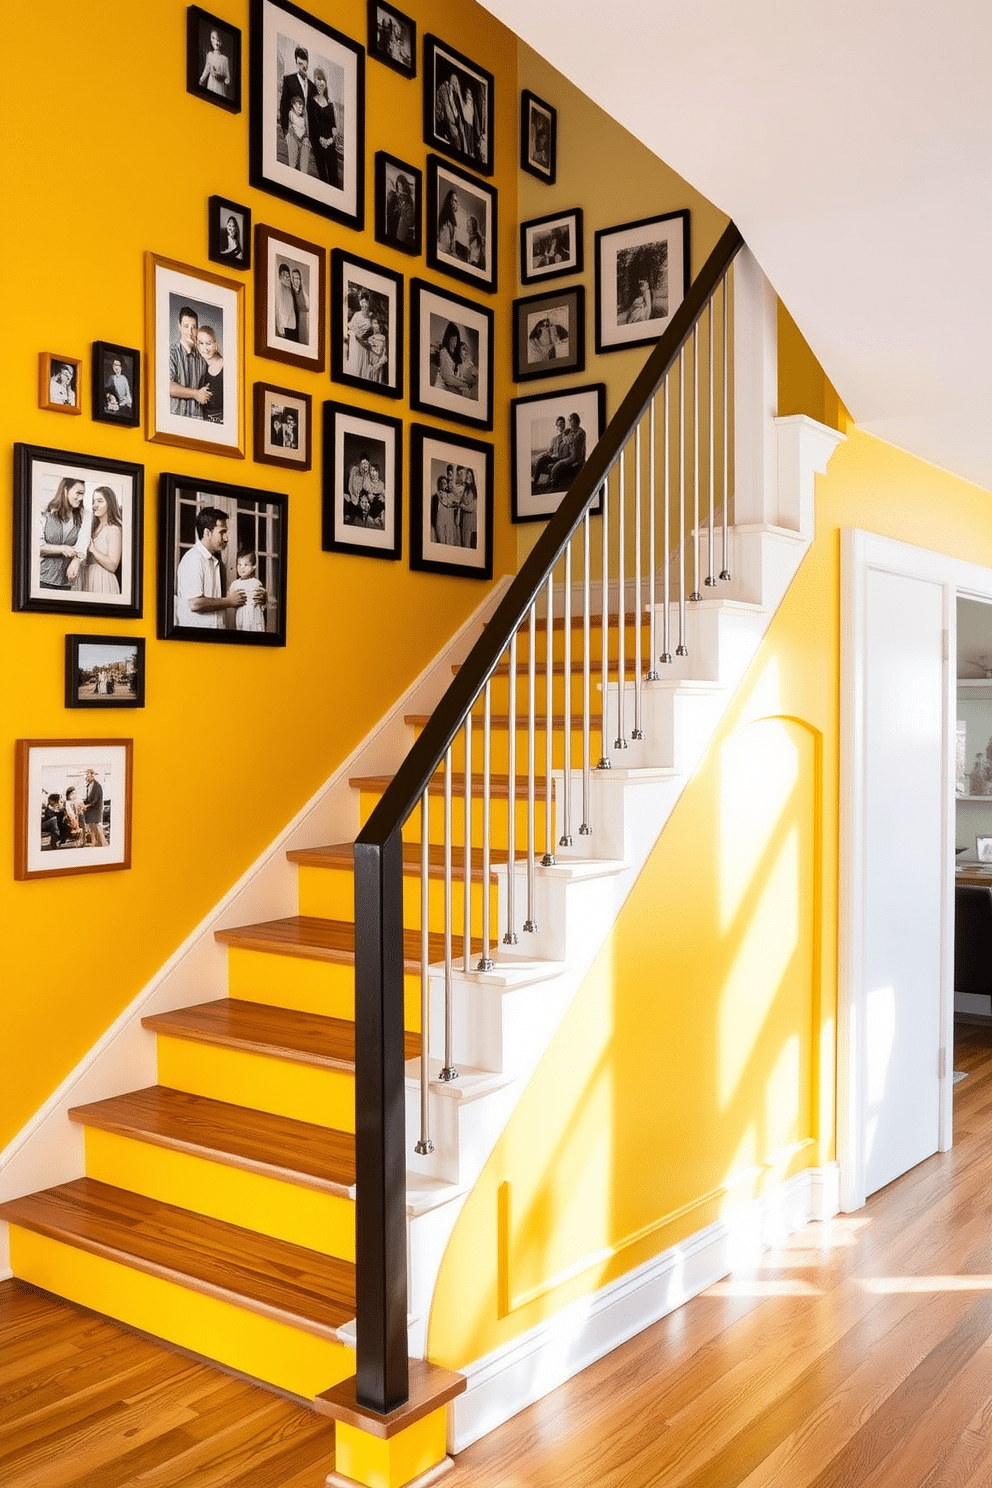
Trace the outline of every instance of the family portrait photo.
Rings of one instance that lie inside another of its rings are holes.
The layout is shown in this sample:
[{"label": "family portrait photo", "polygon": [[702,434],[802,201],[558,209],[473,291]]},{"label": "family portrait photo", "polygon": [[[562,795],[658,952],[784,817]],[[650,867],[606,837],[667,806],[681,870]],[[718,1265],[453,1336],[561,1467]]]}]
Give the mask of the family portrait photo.
[{"label": "family portrait photo", "polygon": [[92,417],[98,421],[135,428],[140,422],[140,353],[135,349],[101,341],[93,342],[91,378],[92,404]]},{"label": "family portrait photo", "polygon": [[421,247],[422,194],[422,174],[419,170],[380,150],[375,157],[375,238],[379,242],[411,254],[419,254]]},{"label": "family portrait photo", "polygon": [[442,413],[449,418],[487,428],[492,428],[493,399],[492,395],[493,311],[454,293],[439,290],[427,282],[414,279],[411,285],[411,405],[421,411]]},{"label": "family portrait photo", "polygon": [[41,353],[39,361],[39,404],[41,408],[62,413],[81,414],[81,362],[77,359],[50,353]]},{"label": "family portrait photo", "polygon": [[[543,520],[553,514],[597,443],[605,426],[605,384],[601,383],[550,395],[542,394],[511,400],[511,427],[513,483],[512,520],[516,522]],[[601,510],[597,502],[594,513]]]},{"label": "family portrait photo", "polygon": [[583,215],[580,207],[522,223],[520,231],[521,283],[529,284],[579,272],[583,269]]},{"label": "family portrait photo", "polygon": [[321,372],[325,364],[324,319],[324,294],[326,251],[323,247],[260,224],[256,229],[256,275],[255,352],[259,355]]},{"label": "family portrait photo", "polygon": [[208,204],[208,256],[214,261],[233,269],[246,270],[251,267],[251,212],[249,208],[218,195],[211,195]]},{"label": "family portrait photo", "polygon": [[131,802],[132,740],[105,739],[53,741],[17,740],[15,756],[15,879],[129,868],[131,852]]},{"label": "family portrait photo", "polygon": [[148,437],[152,440],[243,457],[243,284],[203,270],[195,270],[146,253],[146,287],[150,388]]},{"label": "family portrait photo", "polygon": [[493,170],[494,76],[431,34],[424,37],[424,141],[459,160],[480,174],[491,175]]},{"label": "family portrait photo", "polygon": [[165,473],[161,478],[158,617],[158,638],[264,645],[285,645],[286,575],[286,496]]},{"label": "family portrait photo", "polygon": [[84,635],[67,635],[66,640],[66,706],[72,708],[115,708],[144,706],[145,638]]},{"label": "family portrait photo", "polygon": [[15,452],[15,609],[62,613],[84,610],[96,614],[138,617],[141,613],[141,536],[143,501],[143,468],[139,465],[19,444]]},{"label": "family portrait photo", "polygon": [[361,227],[364,204],[364,51],[359,45],[296,6],[280,0],[252,0],[251,183],[355,227]]},{"label": "family portrait photo", "polygon": [[411,78],[416,75],[416,23],[409,17],[381,0],[368,0],[368,52],[377,60]]},{"label": "family portrait photo", "polygon": [[325,551],[345,552],[388,559],[401,558],[402,496],[402,423],[396,418],[372,415],[340,403],[327,402],[324,406],[324,452],[322,546]]},{"label": "family portrait photo", "polygon": [[548,184],[554,184],[556,180],[557,132],[557,110],[526,89],[521,93],[521,116],[520,131],[521,151],[520,162],[521,168]]},{"label": "family portrait photo", "polygon": [[427,162],[427,260],[430,267],[438,269],[466,282],[494,292],[497,286],[496,259],[496,228],[497,194],[495,189],[451,166],[437,156],[430,155]]},{"label": "family portrait photo", "polygon": [[189,6],[187,12],[187,91],[223,108],[237,113],[241,107],[241,34],[239,30],[196,6]]},{"label": "family portrait photo", "polygon": [[311,469],[311,395],[257,382],[254,388],[254,458],[258,461],[304,471]]},{"label": "family portrait photo", "polygon": [[545,378],[583,370],[585,363],[585,293],[583,285],[557,292],[514,300],[514,378],[518,381],[536,378]]},{"label": "family portrait photo", "polygon": [[492,446],[466,437],[451,435],[420,425],[411,426],[411,569],[484,578],[492,577]]},{"label": "family portrait photo", "polygon": [[689,273],[689,212],[679,211],[596,233],[596,326],[597,353],[648,344],[658,339],[687,292]]},{"label": "family portrait photo", "polygon": [[403,383],[402,354],[403,282],[401,276],[335,248],[332,252],[331,293],[332,375],[337,381],[392,397],[401,396]]}]

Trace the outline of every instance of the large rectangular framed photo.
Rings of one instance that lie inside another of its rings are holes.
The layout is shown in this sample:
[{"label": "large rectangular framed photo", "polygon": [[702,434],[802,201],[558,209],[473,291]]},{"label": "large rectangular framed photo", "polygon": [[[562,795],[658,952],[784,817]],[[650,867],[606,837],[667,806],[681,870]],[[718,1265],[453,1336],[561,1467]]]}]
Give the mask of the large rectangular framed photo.
[{"label": "large rectangular framed photo", "polygon": [[402,557],[402,420],[330,401],[324,404],[322,549],[328,551],[392,560]]},{"label": "large rectangular framed photo", "polygon": [[652,344],[660,337],[688,290],[690,273],[689,211],[681,210],[595,232],[596,352],[608,352]]},{"label": "large rectangular framed photo", "polygon": [[493,174],[494,97],[494,78],[492,73],[481,67],[432,34],[424,36],[423,86],[424,140],[427,145],[442,151],[483,175]]},{"label": "large rectangular framed photo", "polygon": [[[605,425],[606,386],[600,383],[582,387],[571,387],[562,392],[537,394],[511,400],[511,459],[513,475],[512,520],[516,523],[545,520],[555,512],[601,436]],[[601,504],[598,500],[592,509],[594,515],[601,512]]]},{"label": "large rectangular framed photo", "polygon": [[161,477],[158,576],[158,638],[281,647],[286,644],[287,496],[168,472]]},{"label": "large rectangular framed photo", "polygon": [[81,873],[129,869],[131,860],[132,781],[133,747],[131,739],[18,739],[15,746],[14,877],[18,880],[46,878]]},{"label": "large rectangular framed photo", "polygon": [[493,424],[493,310],[416,278],[411,283],[411,407],[490,430]]},{"label": "large rectangular framed photo", "polygon": [[491,293],[497,289],[497,193],[495,188],[464,172],[435,155],[429,155],[427,163],[427,204],[426,257],[429,266]]},{"label": "large rectangular framed photo", "polygon": [[493,447],[470,437],[451,434],[429,426],[414,424],[411,429],[410,569],[414,570],[484,579],[492,578],[493,516]]},{"label": "large rectangular framed photo", "polygon": [[360,45],[288,0],[251,0],[250,181],[255,186],[360,230],[364,220],[365,51]]},{"label": "large rectangular framed photo", "polygon": [[244,283],[146,253],[147,389],[147,437],[153,441],[240,458],[244,457]]},{"label": "large rectangular framed photo", "polygon": [[18,611],[139,618],[142,612],[142,561],[143,469],[141,465],[24,444],[14,444],[15,519],[13,608]]},{"label": "large rectangular framed photo", "polygon": [[317,372],[325,370],[325,297],[326,251],[323,247],[259,223],[256,228],[255,313],[255,354]]},{"label": "large rectangular framed photo", "polygon": [[331,376],[334,380],[361,390],[395,398],[403,393],[403,279],[401,275],[336,247],[331,257]]}]

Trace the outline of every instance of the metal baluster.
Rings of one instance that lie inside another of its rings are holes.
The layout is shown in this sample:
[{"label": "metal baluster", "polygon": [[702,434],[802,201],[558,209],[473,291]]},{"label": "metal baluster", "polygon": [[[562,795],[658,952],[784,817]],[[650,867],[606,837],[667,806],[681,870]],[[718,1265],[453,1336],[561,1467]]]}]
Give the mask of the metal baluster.
[{"label": "metal baluster", "polygon": [[728,372],[729,350],[729,305],[730,269],[723,276],[723,472],[723,521],[722,525],[723,567],[719,576],[721,580],[729,581],[731,577],[728,562],[729,484],[729,389]]},{"label": "metal baluster", "polygon": [[686,628],[685,587],[685,384],[685,351],[684,344],[679,353],[679,576],[679,612],[677,656],[687,656],[688,652],[685,642]]},{"label": "metal baluster", "polygon": [[476,970],[483,972],[491,971],[495,965],[491,955],[490,901],[491,897],[491,830],[490,811],[491,789],[491,682],[487,679],[484,690],[483,729],[482,860],[482,952]]},{"label": "metal baluster", "polygon": [[473,753],[473,716],[470,709],[465,720],[465,768],[463,860],[463,972],[468,973],[470,969],[471,946],[472,892],[472,777]]},{"label": "metal baluster", "polygon": [[704,581],[706,586],[713,586],[717,583],[714,575],[715,559],[715,444],[714,419],[715,410],[714,397],[714,366],[713,303],[711,299],[707,307],[708,347],[708,407],[709,455],[709,507],[708,530],[708,554],[707,573]]},{"label": "metal baluster", "polygon": [[693,355],[693,489],[694,493],[693,516],[693,590],[689,597],[691,601],[699,601],[702,597],[699,591],[700,554],[699,503],[700,431],[699,408],[698,325],[698,321],[694,324],[692,333]]},{"label": "metal baluster", "polygon": [[527,897],[527,913],[523,927],[524,933],[535,933],[538,929],[534,905],[535,883],[535,748],[536,722],[535,718],[536,690],[536,602],[532,602],[529,612],[528,627],[529,646],[528,669],[527,799],[526,893]]},{"label": "metal baluster", "polygon": [[552,799],[553,741],[553,572],[548,576],[546,606],[546,712],[545,785],[545,850],[542,860],[543,867],[553,866],[555,862],[554,852]]},{"label": "metal baluster", "polygon": [[641,497],[642,475],[641,446],[641,421],[638,421],[635,437],[634,548],[635,584],[635,632],[634,693],[634,726],[630,737],[635,740],[643,740],[642,717],[642,673],[641,606],[642,599],[641,576]]},{"label": "metal baluster", "polygon": [[[661,680],[655,664],[656,646],[656,466],[655,443],[655,409],[657,394],[651,401],[649,416],[649,654],[650,668],[645,677],[646,681]],[[667,651],[668,636],[666,629],[664,645]],[[667,391],[667,376],[664,384]]]},{"label": "metal baluster", "polygon": [[570,540],[565,550],[564,583],[564,786],[564,794],[562,806],[562,834],[559,840],[559,847],[569,847],[573,845],[571,830],[571,615],[572,549]]},{"label": "metal baluster", "polygon": [[445,1026],[444,1049],[444,1063],[439,1075],[440,1080],[447,1082],[457,1079],[458,1073],[452,1063],[452,992],[453,958],[452,891],[452,858],[451,843],[452,821],[452,754],[450,745],[445,754],[444,793],[443,864],[444,880],[444,1016]]},{"label": "metal baluster", "polygon": [[625,515],[626,493],[625,466],[626,444],[619,454],[618,527],[618,662],[617,704],[618,730],[614,748],[621,750],[628,748],[625,734],[625,636],[626,614],[625,575]]},{"label": "metal baluster", "polygon": [[426,1155],[435,1150],[429,1132],[430,1025],[429,978],[428,972],[429,958],[428,923],[429,919],[429,806],[428,791],[424,790],[421,799],[421,1022],[420,1137],[414,1147],[417,1154]]},{"label": "metal baluster", "polygon": [[611,768],[608,740],[608,635],[609,615],[608,582],[609,549],[608,534],[608,509],[609,477],[600,488],[602,520],[601,622],[601,731],[602,753],[596,769],[606,770]]},{"label": "metal baluster", "polygon": [[584,518],[583,632],[583,771],[582,794],[582,819],[579,829],[579,835],[590,835],[593,829],[590,822],[591,786],[590,694],[590,606],[591,602],[590,557],[590,514],[587,509]]},{"label": "metal baluster", "polygon": [[502,942],[507,945],[516,944],[518,939],[515,930],[515,806],[516,784],[516,649],[517,637],[515,632],[510,641],[508,657],[509,677],[508,791],[508,817],[507,840],[508,852],[507,875],[507,925]]},{"label": "metal baluster", "polygon": [[673,663],[671,648],[671,544],[670,521],[670,451],[669,442],[670,392],[670,374],[666,374],[664,385],[663,404],[664,437],[663,444],[664,457],[663,498],[663,649],[660,659],[663,664]]}]

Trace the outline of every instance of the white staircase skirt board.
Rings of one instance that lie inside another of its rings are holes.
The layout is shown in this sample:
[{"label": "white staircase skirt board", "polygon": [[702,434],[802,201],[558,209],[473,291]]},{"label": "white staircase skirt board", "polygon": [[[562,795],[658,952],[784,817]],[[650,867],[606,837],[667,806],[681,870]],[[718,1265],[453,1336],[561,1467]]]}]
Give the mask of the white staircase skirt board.
[{"label": "white staircase skirt board", "polygon": [[626,1274],[589,1297],[580,1298],[503,1347],[461,1368],[468,1380],[467,1391],[448,1406],[448,1451],[459,1452],[737,1268],[751,1264],[763,1248],[780,1242],[812,1220],[825,1221],[839,1212],[839,1171],[835,1163],[822,1168],[803,1171],[761,1197],[742,1204],[720,1220]]}]

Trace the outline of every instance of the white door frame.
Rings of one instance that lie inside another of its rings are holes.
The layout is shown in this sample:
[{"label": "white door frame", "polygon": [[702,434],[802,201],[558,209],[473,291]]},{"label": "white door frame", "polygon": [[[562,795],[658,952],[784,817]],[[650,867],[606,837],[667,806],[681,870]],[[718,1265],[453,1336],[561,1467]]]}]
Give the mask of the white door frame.
[{"label": "white door frame", "polygon": [[939,1003],[940,1046],[933,1051],[939,1074],[938,1150],[945,1151],[952,1145],[953,962],[955,809],[954,804],[954,736],[956,717],[956,603],[959,596],[992,601],[992,570],[856,529],[841,531],[841,715],[839,889],[837,1154],[840,1170],[841,1209],[850,1212],[866,1202],[866,1163],[867,1059],[863,1041],[866,1018],[864,895],[868,846],[866,830],[865,683],[867,584],[870,569],[936,582],[943,587],[944,670],[943,693],[945,717],[942,822],[940,987],[933,992]]}]

